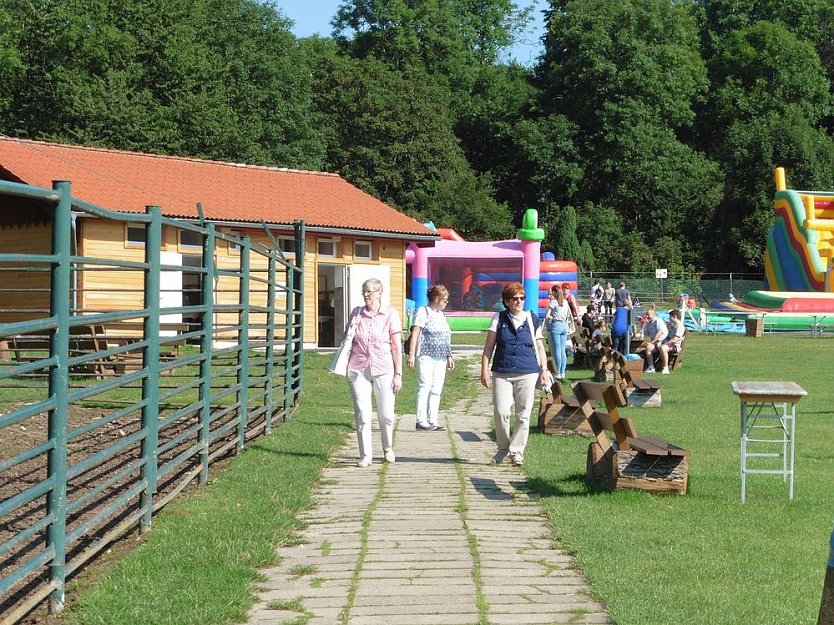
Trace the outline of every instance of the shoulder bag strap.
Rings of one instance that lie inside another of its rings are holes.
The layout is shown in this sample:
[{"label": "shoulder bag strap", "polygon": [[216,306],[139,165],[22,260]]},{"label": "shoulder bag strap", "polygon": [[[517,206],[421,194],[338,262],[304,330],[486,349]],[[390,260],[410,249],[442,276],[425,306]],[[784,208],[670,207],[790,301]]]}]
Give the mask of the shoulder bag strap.
[{"label": "shoulder bag strap", "polygon": [[533,346],[536,357],[537,362],[540,368],[544,368],[543,367],[538,349],[535,327],[532,318],[532,314],[529,310],[526,313],[526,321],[531,332],[533,342]]}]

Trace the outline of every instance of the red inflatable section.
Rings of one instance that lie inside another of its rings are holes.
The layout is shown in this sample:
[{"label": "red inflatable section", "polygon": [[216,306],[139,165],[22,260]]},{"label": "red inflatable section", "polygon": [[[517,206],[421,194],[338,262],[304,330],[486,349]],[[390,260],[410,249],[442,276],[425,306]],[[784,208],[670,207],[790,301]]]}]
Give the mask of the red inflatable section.
[{"label": "red inflatable section", "polygon": [[577,272],[577,266],[574,261],[558,260],[542,260],[540,263],[540,272]]},{"label": "red inflatable section", "polygon": [[446,240],[459,241],[466,241],[463,237],[452,228],[437,228],[436,231],[440,235],[442,239]]},{"label": "red inflatable section", "polygon": [[780,311],[787,312],[824,313],[834,311],[834,297],[830,298],[814,298],[790,297],[784,301]]}]

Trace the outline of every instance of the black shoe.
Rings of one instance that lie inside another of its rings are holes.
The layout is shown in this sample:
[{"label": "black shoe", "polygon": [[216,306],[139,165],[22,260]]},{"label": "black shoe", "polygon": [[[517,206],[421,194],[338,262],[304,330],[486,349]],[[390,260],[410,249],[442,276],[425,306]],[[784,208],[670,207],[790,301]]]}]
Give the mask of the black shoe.
[{"label": "black shoe", "polygon": [[444,426],[438,425],[432,425],[430,426],[432,431],[446,431],[446,429]]},{"label": "black shoe", "polygon": [[424,425],[419,423],[417,423],[415,429],[419,431],[433,431],[436,427],[429,424]]}]

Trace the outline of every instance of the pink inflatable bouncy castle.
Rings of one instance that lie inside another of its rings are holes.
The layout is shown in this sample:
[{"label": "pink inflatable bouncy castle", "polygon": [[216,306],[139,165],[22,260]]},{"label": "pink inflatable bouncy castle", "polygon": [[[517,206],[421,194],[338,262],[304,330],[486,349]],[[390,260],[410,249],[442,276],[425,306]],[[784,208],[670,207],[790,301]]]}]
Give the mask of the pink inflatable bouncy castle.
[{"label": "pink inflatable bouncy castle", "polygon": [[434,284],[444,284],[450,292],[450,300],[445,312],[453,330],[485,330],[494,311],[503,310],[501,295],[504,285],[513,281],[521,282],[525,290],[525,309],[543,314],[548,302],[547,292],[552,284],[568,282],[572,289],[576,290],[577,268],[573,261],[556,261],[552,253],[541,254],[540,250],[545,231],[537,226],[538,217],[536,209],[527,209],[515,240],[476,242],[465,241],[455,230],[444,228],[436,229],[443,239],[426,248],[411,244],[406,252],[406,262],[412,266],[411,294],[416,306],[427,305],[427,289]]}]

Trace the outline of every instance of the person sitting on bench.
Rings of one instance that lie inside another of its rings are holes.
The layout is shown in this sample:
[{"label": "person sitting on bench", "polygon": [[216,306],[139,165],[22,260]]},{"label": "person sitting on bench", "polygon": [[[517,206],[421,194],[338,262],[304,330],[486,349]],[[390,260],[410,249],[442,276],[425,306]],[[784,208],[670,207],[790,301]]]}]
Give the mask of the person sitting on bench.
[{"label": "person sitting on bench", "polygon": [[662,370],[662,374],[669,374],[669,354],[679,353],[684,338],[685,330],[685,324],[681,321],[679,311],[675,309],[669,310],[669,317],[668,334],[658,348],[658,354]]},{"label": "person sitting on bench", "polygon": [[646,321],[643,326],[642,330],[646,343],[645,351],[646,373],[655,373],[654,363],[655,351],[659,349],[661,345],[668,335],[668,330],[665,322],[657,316],[655,304],[650,304],[647,308],[646,313]]},{"label": "person sitting on bench", "polygon": [[588,305],[586,312],[582,315],[581,322],[581,327],[586,328],[589,336],[592,334],[596,327],[597,317],[595,313],[592,305]]},{"label": "person sitting on bench", "polygon": [[604,318],[599,318],[596,322],[595,328],[590,338],[590,354],[595,357],[600,355],[601,350],[604,338],[604,333],[606,329],[606,323]]}]

